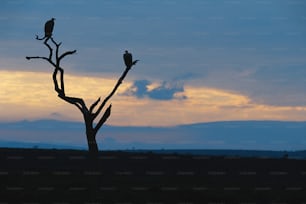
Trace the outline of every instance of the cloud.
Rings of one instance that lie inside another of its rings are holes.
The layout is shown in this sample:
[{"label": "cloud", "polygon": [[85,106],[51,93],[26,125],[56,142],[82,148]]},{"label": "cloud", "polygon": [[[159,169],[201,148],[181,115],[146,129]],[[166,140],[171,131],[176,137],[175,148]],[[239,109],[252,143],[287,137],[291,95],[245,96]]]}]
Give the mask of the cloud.
[{"label": "cloud", "polygon": [[[111,125],[140,126],[170,126],[174,125],[213,121],[236,120],[301,120],[305,121],[306,115],[306,106],[279,106],[267,105],[255,102],[249,97],[238,92],[232,92],[227,90],[208,87],[185,85],[166,82],[157,83],[147,80],[143,80],[131,82],[127,79],[120,87],[117,92],[110,101],[113,104],[112,115],[106,123]],[[0,71],[1,78],[0,85],[0,111],[1,109],[0,121],[33,120],[45,118],[52,119],[83,122],[83,118],[79,111],[73,106],[59,99],[55,93],[50,73],[36,72],[6,71]],[[88,105],[95,101],[100,96],[103,98],[108,95],[110,91],[116,83],[116,79],[71,75],[67,72],[65,76],[66,89],[68,96],[74,96],[83,98]],[[189,100],[181,100],[186,97]]]},{"label": "cloud", "polygon": [[[158,100],[165,100],[180,99],[184,99],[188,98],[184,95],[181,94],[184,92],[184,88],[182,85],[169,83],[165,81],[160,84],[156,86],[151,82],[147,80],[136,80],[131,87],[126,90],[122,95],[135,96],[138,98],[142,98],[147,97],[151,99]],[[153,88],[150,88],[151,85],[153,85]]]},{"label": "cloud", "polygon": [[146,96],[148,92],[148,88],[147,86],[151,84],[151,82],[147,80],[136,80],[132,86],[132,87],[128,89],[128,93],[130,93],[127,95],[134,95],[139,98],[142,98]]}]

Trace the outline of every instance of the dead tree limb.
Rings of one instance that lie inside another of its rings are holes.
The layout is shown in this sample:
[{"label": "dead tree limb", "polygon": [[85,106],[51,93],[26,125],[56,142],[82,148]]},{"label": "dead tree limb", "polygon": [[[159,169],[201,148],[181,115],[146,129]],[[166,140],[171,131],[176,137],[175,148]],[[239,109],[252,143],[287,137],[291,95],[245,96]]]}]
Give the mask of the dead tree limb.
[{"label": "dead tree limb", "polygon": [[[132,66],[127,66],[119,79],[115,85],[113,89],[100,105],[101,98],[99,97],[88,109],[83,99],[82,98],[67,96],[65,92],[64,75],[64,70],[61,66],[61,60],[68,56],[76,53],[76,50],[68,51],[60,54],[59,50],[60,50],[61,43],[57,43],[51,36],[50,39],[54,46],[49,45],[48,41],[44,41],[44,45],[48,48],[49,52],[49,57],[36,56],[28,57],[25,58],[29,60],[34,59],[41,59],[46,61],[50,63],[54,67],[54,71],[52,77],[54,85],[54,88],[60,98],[68,103],[75,105],[80,111],[83,115],[84,121],[85,123],[87,140],[89,152],[93,155],[96,155],[98,152],[98,146],[96,140],[96,135],[99,129],[100,129],[110,116],[111,110],[112,105],[110,104],[98,121],[94,125],[94,120],[100,115],[102,110],[111,97],[113,96],[119,87],[130,70]],[[54,49],[51,47],[55,47],[55,59],[53,59],[54,55]],[[94,109],[98,106],[97,110],[94,113]],[[58,73],[60,82],[58,82]]]}]

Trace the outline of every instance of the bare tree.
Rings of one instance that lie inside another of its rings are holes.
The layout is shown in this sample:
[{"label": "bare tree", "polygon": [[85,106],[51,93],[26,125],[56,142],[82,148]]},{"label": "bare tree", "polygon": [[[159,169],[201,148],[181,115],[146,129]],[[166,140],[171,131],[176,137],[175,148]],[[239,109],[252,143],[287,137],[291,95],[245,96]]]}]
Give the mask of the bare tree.
[{"label": "bare tree", "polygon": [[[62,43],[58,43],[52,38],[54,37],[50,37],[44,41],[44,45],[49,49],[49,57],[36,56],[26,57],[27,60],[34,59],[41,59],[46,61],[50,63],[54,68],[53,76],[54,88],[58,95],[58,97],[67,102],[76,106],[80,110],[83,115],[84,120],[86,129],[86,133],[88,145],[89,153],[95,156],[98,152],[98,146],[96,140],[96,135],[98,131],[106,121],[109,117],[111,113],[111,104],[107,107],[103,114],[100,114],[102,110],[105,106],[109,99],[113,96],[120,85],[132,67],[138,60],[130,62],[125,60],[126,67],[124,71],[118,80],[113,89],[109,94],[102,102],[100,97],[88,108],[82,98],[67,96],[65,92],[64,75],[64,70],[61,66],[61,62],[66,56],[71,55],[76,53],[76,50],[71,51],[67,51],[61,54],[59,53],[59,49]],[[49,38],[53,44],[53,47],[48,42]],[[55,61],[54,59],[54,46],[55,48]],[[59,79],[60,82],[58,82],[58,73],[60,74]],[[97,119],[97,123],[93,123],[95,119]],[[132,60],[132,58],[128,59],[128,60]]]}]

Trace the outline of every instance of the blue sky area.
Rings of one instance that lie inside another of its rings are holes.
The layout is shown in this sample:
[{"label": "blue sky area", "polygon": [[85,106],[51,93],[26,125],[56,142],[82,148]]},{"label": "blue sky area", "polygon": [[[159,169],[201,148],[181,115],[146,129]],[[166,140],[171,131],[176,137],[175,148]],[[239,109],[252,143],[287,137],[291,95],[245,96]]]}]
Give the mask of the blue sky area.
[{"label": "blue sky area", "polygon": [[33,39],[36,33],[42,35],[44,22],[52,17],[57,18],[53,37],[64,42],[65,48],[78,49],[78,56],[73,59],[73,67],[70,71],[77,74],[92,75],[117,72],[122,68],[121,53],[126,49],[130,49],[141,61],[142,65],[133,75],[139,80],[163,81],[184,83],[200,86],[206,86],[230,90],[249,95],[253,101],[273,105],[305,106],[306,102],[305,91],[306,40],[305,36],[306,28],[306,2],[286,0],[238,1],[221,0],[215,1],[201,0],[179,1],[150,0],[132,1],[68,0],[62,1],[26,0],[4,1],[0,2],[0,22],[1,26],[0,37],[1,46],[0,51],[0,57],[5,59],[0,69],[11,69],[41,71],[41,67],[22,61],[26,54],[35,53],[42,48]]},{"label": "blue sky area", "polygon": [[52,0],[1,0],[0,5],[0,73],[2,77],[0,96],[1,122],[26,120],[53,119],[72,121],[82,121],[80,113],[68,104],[63,103],[54,93],[51,79],[52,67],[45,62],[37,60],[31,61],[25,60],[25,56],[47,55],[48,51],[41,42],[35,40],[35,35],[43,35],[44,23],[52,17],[56,18],[53,38],[62,43],[62,51],[77,49],[77,54],[68,57],[63,61],[71,94],[81,94],[91,102],[101,95],[104,89],[109,90],[116,79],[124,69],[122,55],[126,49],[133,53],[134,58],[140,59],[139,63],[132,69],[124,83],[113,100],[113,112],[108,124],[130,126],[168,126],[206,122],[236,120],[261,120],[306,121],[306,2],[302,0],[156,0]]}]

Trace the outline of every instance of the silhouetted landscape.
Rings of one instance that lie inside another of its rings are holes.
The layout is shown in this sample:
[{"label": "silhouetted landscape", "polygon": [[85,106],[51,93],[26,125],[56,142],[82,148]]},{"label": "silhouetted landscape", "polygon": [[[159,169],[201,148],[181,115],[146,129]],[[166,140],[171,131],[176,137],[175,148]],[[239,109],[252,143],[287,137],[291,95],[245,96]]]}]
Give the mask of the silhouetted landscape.
[{"label": "silhouetted landscape", "polygon": [[302,203],[306,201],[306,164],[305,160],[282,158],[223,156],[210,156],[203,154],[192,154],[188,152],[174,153],[153,152],[149,151],[142,152],[112,151],[101,151],[96,159],[90,158],[88,152],[83,150],[21,149],[1,148],[0,153],[1,202],[20,203],[104,203],[267,203],[271,202],[280,203]]},{"label": "silhouetted landscape", "polygon": [[[45,203],[158,203],[258,203],[274,202],[279,203],[302,203],[306,201],[306,152],[301,148],[304,146],[305,122],[255,121],[235,121],[193,124],[170,127],[132,127],[104,126],[103,135],[99,135],[97,141],[104,151],[100,151],[96,159],[90,158],[84,141],[80,140],[83,136],[84,128],[82,123],[51,120],[39,120],[4,123],[0,123],[0,132],[9,136],[7,141],[0,141],[1,169],[0,167],[1,191],[0,202],[20,203],[24,202]],[[162,139],[167,137],[176,138],[178,143],[170,143]]]}]

